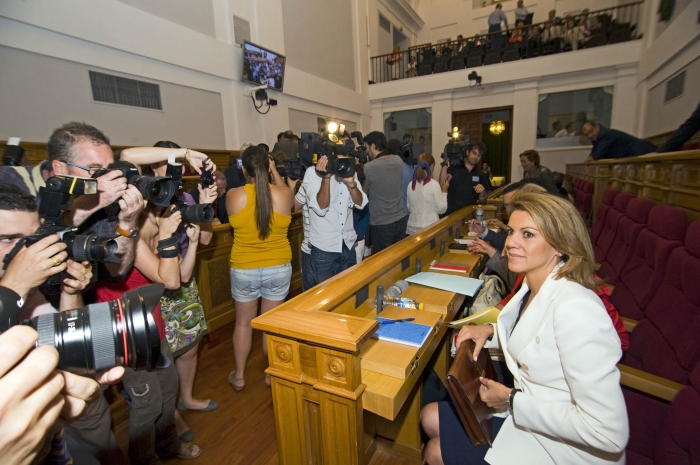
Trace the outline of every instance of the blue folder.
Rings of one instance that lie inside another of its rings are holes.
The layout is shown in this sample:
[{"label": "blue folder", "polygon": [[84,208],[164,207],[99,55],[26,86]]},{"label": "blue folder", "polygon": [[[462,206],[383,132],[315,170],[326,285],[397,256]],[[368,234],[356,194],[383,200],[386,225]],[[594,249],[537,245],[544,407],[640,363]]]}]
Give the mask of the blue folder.
[{"label": "blue folder", "polygon": [[382,340],[412,346],[418,348],[422,346],[432,330],[431,326],[409,322],[399,322],[388,324],[381,324],[383,318],[380,317],[376,319],[381,323],[379,329],[374,333],[373,337]]}]

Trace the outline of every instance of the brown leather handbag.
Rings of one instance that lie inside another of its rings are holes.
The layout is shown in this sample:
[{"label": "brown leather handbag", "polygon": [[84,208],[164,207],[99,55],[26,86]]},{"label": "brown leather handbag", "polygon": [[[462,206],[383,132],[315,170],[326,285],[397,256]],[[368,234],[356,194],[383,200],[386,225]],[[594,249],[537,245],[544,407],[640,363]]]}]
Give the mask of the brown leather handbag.
[{"label": "brown leather handbag", "polygon": [[487,349],[482,349],[475,363],[473,356],[474,341],[465,341],[461,345],[447,375],[446,382],[448,391],[463,426],[471,442],[475,446],[488,444],[490,448],[493,441],[492,428],[494,409],[487,406],[481,399],[479,395],[480,385],[479,376],[491,379],[496,379],[495,372]]}]

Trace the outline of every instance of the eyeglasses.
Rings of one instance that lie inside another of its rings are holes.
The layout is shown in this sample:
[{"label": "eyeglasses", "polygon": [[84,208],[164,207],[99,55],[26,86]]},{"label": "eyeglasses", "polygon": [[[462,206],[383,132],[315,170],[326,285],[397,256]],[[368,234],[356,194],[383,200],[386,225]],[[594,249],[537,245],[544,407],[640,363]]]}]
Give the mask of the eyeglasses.
[{"label": "eyeglasses", "polygon": [[63,163],[65,163],[70,166],[71,166],[84,170],[88,172],[90,176],[94,175],[97,171],[101,169],[101,167],[89,167],[71,162],[67,161]]}]

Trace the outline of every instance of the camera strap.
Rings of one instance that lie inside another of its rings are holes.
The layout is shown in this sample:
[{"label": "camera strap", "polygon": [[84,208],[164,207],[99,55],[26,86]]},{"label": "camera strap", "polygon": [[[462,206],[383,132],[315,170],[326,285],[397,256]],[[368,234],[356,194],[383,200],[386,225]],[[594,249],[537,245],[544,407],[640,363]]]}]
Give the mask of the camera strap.
[{"label": "camera strap", "polygon": [[180,235],[176,234],[167,239],[159,240],[157,247],[159,254],[162,258],[173,258],[178,256],[179,252],[177,247],[171,250],[164,250],[170,247],[174,246],[178,244],[180,239]]}]

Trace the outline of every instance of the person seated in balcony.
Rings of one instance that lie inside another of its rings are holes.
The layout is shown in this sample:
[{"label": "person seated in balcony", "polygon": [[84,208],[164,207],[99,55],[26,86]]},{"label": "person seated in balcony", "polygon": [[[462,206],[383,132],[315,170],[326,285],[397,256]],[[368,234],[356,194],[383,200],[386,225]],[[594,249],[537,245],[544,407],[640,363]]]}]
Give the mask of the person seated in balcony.
[{"label": "person seated in balcony", "polygon": [[558,29],[554,27],[551,21],[545,21],[544,28],[541,34],[540,33],[542,44],[548,44],[553,41],[559,37]]},{"label": "person seated in balcony", "polygon": [[472,50],[478,48],[482,48],[485,44],[484,40],[481,37],[478,33],[474,35],[473,39],[470,44],[470,49]]},{"label": "person seated in balcony", "polygon": [[415,77],[417,76],[417,65],[416,61],[415,56],[411,55],[409,58],[409,62],[407,65],[406,74],[408,78]]},{"label": "person seated in balcony", "polygon": [[443,45],[442,50],[442,54],[445,55],[450,55],[452,50],[452,43],[451,38],[448,38],[444,44]]},{"label": "person seated in balcony", "polygon": [[558,120],[553,122],[552,126],[552,130],[546,133],[546,138],[552,138],[556,136],[562,129],[562,125],[560,121],[559,122]]},{"label": "person seated in balcony", "polygon": [[567,19],[566,26],[563,32],[563,38],[566,51],[567,50],[576,50],[578,47],[579,32],[575,23],[573,19]]},{"label": "person seated in balcony", "polygon": [[455,42],[452,44],[452,48],[449,56],[452,58],[457,57],[460,55],[460,47],[458,42]]},{"label": "person seated in balcony", "polygon": [[581,11],[581,16],[579,21],[578,26],[581,27],[583,32],[587,32],[589,33],[594,29],[593,24],[593,17],[589,15],[589,9],[585,9]]},{"label": "person seated in balcony", "polygon": [[524,41],[524,37],[522,33],[522,23],[519,23],[519,26],[515,28],[509,40],[509,43],[513,44],[514,43],[520,44]]},{"label": "person seated in balcony", "polygon": [[573,122],[570,122],[566,124],[565,129],[563,129],[557,133],[554,137],[571,137],[575,136],[575,131]]},{"label": "person seated in balcony", "polygon": [[467,40],[463,38],[460,36],[458,36],[459,42],[459,52],[462,56],[466,55],[469,50],[469,46]]}]

